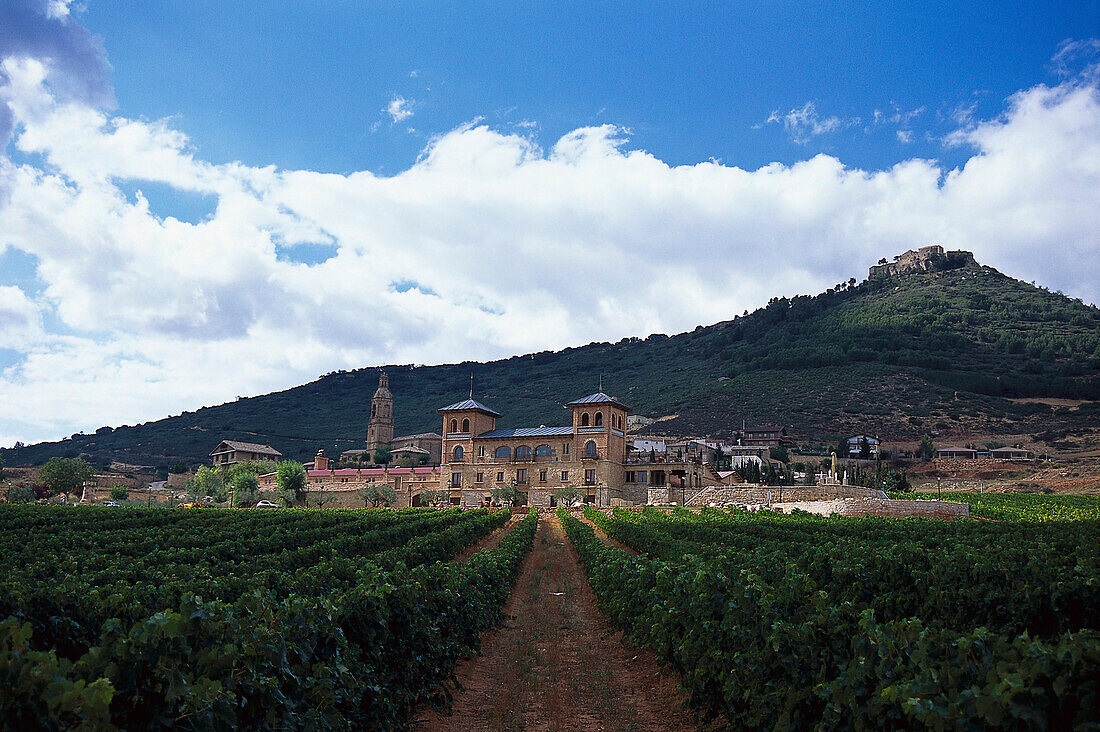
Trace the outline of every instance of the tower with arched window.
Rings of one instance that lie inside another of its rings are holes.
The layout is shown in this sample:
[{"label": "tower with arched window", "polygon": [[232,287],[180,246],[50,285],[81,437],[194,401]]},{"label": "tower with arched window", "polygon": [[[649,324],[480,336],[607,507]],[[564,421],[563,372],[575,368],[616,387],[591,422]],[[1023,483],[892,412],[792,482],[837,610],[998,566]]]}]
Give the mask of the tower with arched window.
[{"label": "tower with arched window", "polygon": [[620,464],[624,461],[626,454],[625,425],[627,416],[632,410],[603,392],[596,392],[566,405],[573,412],[573,430],[579,450],[578,457],[582,459],[604,459]]},{"label": "tower with arched window", "polygon": [[368,425],[366,445],[368,451],[373,451],[379,448],[388,447],[393,438],[393,396],[388,386],[388,377],[385,372],[381,372],[379,378],[379,384],[371,400],[371,411]]}]

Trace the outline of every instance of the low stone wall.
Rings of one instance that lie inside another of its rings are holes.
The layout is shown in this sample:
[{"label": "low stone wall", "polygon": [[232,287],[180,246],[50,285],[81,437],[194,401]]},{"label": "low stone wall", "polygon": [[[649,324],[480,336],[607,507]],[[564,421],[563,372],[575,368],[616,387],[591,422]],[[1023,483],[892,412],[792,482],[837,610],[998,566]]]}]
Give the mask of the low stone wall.
[{"label": "low stone wall", "polygon": [[786,486],[716,487],[705,489],[687,499],[687,506],[709,506],[713,504],[720,507],[741,504],[764,504],[797,501],[821,501],[848,498],[882,498],[881,491],[857,486],[841,486],[820,485],[816,486]]},{"label": "low stone wall", "polygon": [[966,471],[986,469],[997,470],[1025,469],[1033,467],[1031,460],[982,458],[978,459],[952,458],[937,458],[932,461],[937,470],[948,472],[962,470]]},{"label": "low stone wall", "polygon": [[870,515],[899,518],[908,517],[924,517],[942,519],[951,519],[969,516],[969,506],[963,503],[929,500],[895,500],[864,498],[862,499],[845,499],[825,501],[804,501],[773,504],[773,508],[789,513],[798,510],[821,515],[862,516]]}]

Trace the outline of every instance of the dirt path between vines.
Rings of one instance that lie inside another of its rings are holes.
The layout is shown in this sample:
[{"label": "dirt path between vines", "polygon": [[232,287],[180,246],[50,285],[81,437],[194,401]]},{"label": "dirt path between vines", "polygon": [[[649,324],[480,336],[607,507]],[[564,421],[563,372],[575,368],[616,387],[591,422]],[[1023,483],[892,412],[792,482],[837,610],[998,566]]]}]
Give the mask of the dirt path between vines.
[{"label": "dirt path between vines", "polygon": [[640,553],[635,549],[610,537],[592,521],[583,515],[576,515],[578,519],[592,528],[597,538],[606,544],[623,550],[632,555],[636,556]]},{"label": "dirt path between vines", "polygon": [[556,516],[541,515],[532,552],[525,558],[516,584],[504,610],[505,626],[482,636],[482,654],[461,663],[456,672],[462,689],[456,691],[451,715],[441,715],[426,707],[417,711],[411,728],[431,732],[478,730],[624,730],[656,731],[697,729],[692,713],[679,706],[686,695],[677,689],[676,677],[662,673],[654,653],[628,648],[598,609],[574,550]]},{"label": "dirt path between vines", "polygon": [[516,510],[503,526],[493,531],[486,537],[474,543],[455,556],[451,561],[454,562],[467,560],[474,554],[481,551],[497,547],[505,535],[520,521],[527,515]]}]

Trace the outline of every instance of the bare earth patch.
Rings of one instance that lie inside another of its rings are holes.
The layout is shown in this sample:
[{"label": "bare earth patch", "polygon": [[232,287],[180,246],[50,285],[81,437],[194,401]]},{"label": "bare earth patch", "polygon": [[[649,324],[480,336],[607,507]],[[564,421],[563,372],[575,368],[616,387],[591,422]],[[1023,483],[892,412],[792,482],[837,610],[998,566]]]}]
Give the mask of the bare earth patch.
[{"label": "bare earth patch", "polygon": [[481,655],[460,664],[456,672],[461,688],[455,692],[452,713],[444,716],[426,708],[420,710],[413,720],[412,729],[433,731],[500,730],[697,730],[692,713],[679,705],[687,696],[678,689],[675,677],[662,673],[656,657],[648,651],[627,648],[596,606],[595,598],[585,579],[576,554],[555,515],[541,516],[533,549],[524,562],[517,583],[505,607],[505,626],[484,635]]}]

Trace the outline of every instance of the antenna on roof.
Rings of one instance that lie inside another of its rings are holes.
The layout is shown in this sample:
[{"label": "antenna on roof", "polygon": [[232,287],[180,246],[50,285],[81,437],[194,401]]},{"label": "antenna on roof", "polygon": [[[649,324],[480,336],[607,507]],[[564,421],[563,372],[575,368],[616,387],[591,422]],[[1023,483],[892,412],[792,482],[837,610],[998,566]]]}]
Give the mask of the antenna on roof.
[{"label": "antenna on roof", "polygon": [[599,387],[598,391],[602,393],[603,389],[602,382],[602,372],[599,376]]}]

